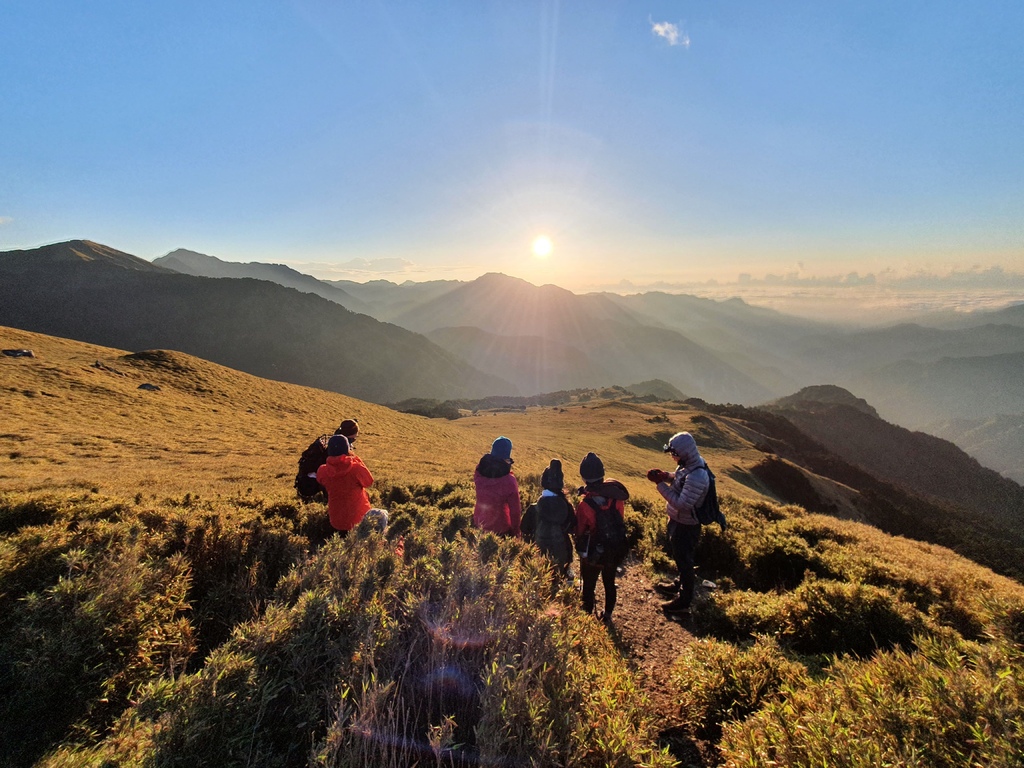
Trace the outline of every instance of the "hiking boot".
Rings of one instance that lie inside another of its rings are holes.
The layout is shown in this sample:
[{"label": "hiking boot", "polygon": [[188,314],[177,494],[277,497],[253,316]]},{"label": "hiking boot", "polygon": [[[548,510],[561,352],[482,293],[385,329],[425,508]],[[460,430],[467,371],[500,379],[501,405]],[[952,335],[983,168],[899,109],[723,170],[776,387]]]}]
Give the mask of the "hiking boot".
[{"label": "hiking boot", "polygon": [[680,583],[677,579],[669,582],[662,582],[655,584],[653,588],[656,593],[667,598],[673,598],[677,596],[680,588]]},{"label": "hiking boot", "polygon": [[685,602],[682,596],[680,595],[671,600],[662,603],[661,608],[666,612],[687,611],[691,610],[689,604]]},{"label": "hiking boot", "polygon": [[666,618],[672,621],[684,621],[690,618],[692,614],[692,610],[688,607],[672,610],[665,609],[664,613]]}]

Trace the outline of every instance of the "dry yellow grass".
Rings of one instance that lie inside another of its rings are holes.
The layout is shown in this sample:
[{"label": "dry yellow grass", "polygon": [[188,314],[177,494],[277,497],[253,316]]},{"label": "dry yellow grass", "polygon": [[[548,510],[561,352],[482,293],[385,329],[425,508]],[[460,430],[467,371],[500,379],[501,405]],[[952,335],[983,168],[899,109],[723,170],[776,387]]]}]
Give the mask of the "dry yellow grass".
[{"label": "dry yellow grass", "polygon": [[[658,447],[661,435],[687,429],[700,433],[699,412],[686,407],[601,401],[560,408],[532,408],[524,413],[486,413],[452,422],[410,415],[334,393],[258,378],[175,351],[141,355],[10,328],[0,328],[2,348],[32,348],[35,358],[0,358],[0,407],[4,415],[0,435],[0,490],[93,489],[108,495],[235,495],[249,493],[290,496],[298,453],[318,434],[332,431],[343,418],[357,418],[362,426],[357,449],[377,477],[403,483],[470,481],[475,463],[500,433],[512,438],[518,476],[539,475],[551,457],[562,458],[568,484],[578,482],[577,464],[589,450],[601,455],[609,475],[622,479],[638,497],[659,501],[644,475],[651,466],[671,467]],[[717,472],[722,490],[750,497],[761,495],[729,478],[743,475],[761,456],[739,432],[728,433],[729,449],[702,446],[702,452]],[[138,389],[141,384],[154,384],[159,390]]]}]

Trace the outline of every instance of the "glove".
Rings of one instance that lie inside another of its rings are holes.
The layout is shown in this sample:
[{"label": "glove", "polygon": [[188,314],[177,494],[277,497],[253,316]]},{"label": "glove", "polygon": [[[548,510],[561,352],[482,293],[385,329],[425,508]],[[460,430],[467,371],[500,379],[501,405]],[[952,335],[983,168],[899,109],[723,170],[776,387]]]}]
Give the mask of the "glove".
[{"label": "glove", "polygon": [[666,482],[673,476],[663,470],[655,468],[648,471],[647,476],[648,480],[655,483]]}]

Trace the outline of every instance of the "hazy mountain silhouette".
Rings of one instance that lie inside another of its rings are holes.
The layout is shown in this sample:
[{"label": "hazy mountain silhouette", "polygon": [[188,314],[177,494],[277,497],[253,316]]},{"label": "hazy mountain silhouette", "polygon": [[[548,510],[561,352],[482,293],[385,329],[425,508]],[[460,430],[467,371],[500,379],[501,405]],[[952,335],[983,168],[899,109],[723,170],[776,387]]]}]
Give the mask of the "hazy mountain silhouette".
[{"label": "hazy mountain silhouette", "polygon": [[399,284],[385,280],[375,280],[362,283],[345,280],[325,281],[342,289],[361,300],[367,308],[367,313],[381,321],[392,322],[398,315],[412,311],[416,307],[439,297],[462,285],[462,281],[448,280],[439,280],[420,282],[406,282]]},{"label": "hazy mountain silhouette", "polygon": [[[536,337],[585,353],[591,364],[582,370],[575,354],[563,361],[547,357],[550,348],[536,345],[533,359],[526,363],[530,371],[563,371],[556,376],[568,386],[591,386],[658,377],[689,393],[716,400],[754,403],[772,395],[772,390],[732,366],[707,349],[672,329],[647,325],[603,294],[577,295],[553,285],[536,286],[519,279],[492,273],[460,286],[395,317],[397,325],[427,333],[444,328],[475,327],[493,335],[507,338]],[[524,364],[523,354],[530,354],[529,345],[521,341],[507,342],[522,353],[510,361],[502,378],[512,378],[512,366]],[[488,358],[488,349],[464,348],[468,359]],[[492,344],[493,338],[481,336],[471,339],[467,336],[466,343]],[[501,361],[492,355],[495,367]],[[602,380],[590,378],[591,372]]]},{"label": "hazy mountain silhouette", "polygon": [[786,399],[791,405],[754,408],[731,405],[706,405],[709,413],[734,420],[734,430],[764,453],[764,458],[749,470],[754,487],[761,487],[783,501],[798,504],[812,511],[865,521],[889,533],[941,544],[1005,574],[1024,578],[1021,555],[1024,550],[1024,488],[982,466],[951,443],[889,424],[856,406],[809,401],[799,394]]},{"label": "hazy mountain silhouette", "polygon": [[979,310],[971,312],[963,312],[952,310],[946,310],[930,312],[920,316],[914,321],[920,324],[936,328],[955,329],[969,328],[989,324],[1003,324],[1024,327],[1024,303],[1019,303],[996,310]]},{"label": "hazy mountain silhouette", "polygon": [[603,368],[594,364],[586,354],[570,346],[536,336],[499,336],[474,327],[440,328],[425,334],[430,340],[465,360],[477,369],[511,381],[523,392],[540,393],[586,386],[599,386],[605,381],[606,373]]},{"label": "hazy mountain silhouette", "polygon": [[341,392],[375,402],[397,401],[416,395],[442,398],[477,397],[516,390],[511,384],[476,370],[418,334],[352,312],[329,300],[262,280],[205,278],[175,273],[128,254],[86,241],[73,241],[33,250],[0,253],[0,324],[130,350],[157,348],[178,350],[260,376]]},{"label": "hazy mountain silhouette", "polygon": [[866,402],[837,387],[812,387],[780,400],[768,407],[794,423],[804,432],[852,465],[862,468],[879,479],[907,489],[922,497],[949,502],[994,521],[1010,530],[1024,533],[1024,487],[983,466],[951,442],[920,432],[914,432],[881,419]]},{"label": "hazy mountain silhouette", "polygon": [[157,265],[181,273],[196,276],[222,278],[249,278],[266,280],[307,293],[312,293],[337,303],[355,312],[371,314],[366,304],[337,286],[297,271],[285,265],[254,262],[248,263],[227,262],[211,256],[184,249],[178,249],[152,261]]},{"label": "hazy mountain silhouette", "polygon": [[839,375],[864,375],[886,366],[907,361],[932,364],[945,358],[964,358],[1024,352],[1024,328],[1006,324],[988,324],[962,329],[936,329],[913,324],[900,324],[886,328],[805,338],[801,355],[808,366],[818,366]]},{"label": "hazy mountain silhouette", "polygon": [[951,418],[987,418],[993,415],[1024,413],[1024,352],[977,357],[947,357],[934,362],[903,361],[851,379],[852,385],[873,403],[883,415],[911,428],[920,428],[927,424]]},{"label": "hazy mountain silhouette", "polygon": [[1019,484],[1024,484],[1024,414],[1012,415],[999,415],[981,419],[969,419],[955,418],[927,424],[924,431],[954,443],[985,466],[997,471]]},{"label": "hazy mountain silhouette", "polygon": [[715,352],[718,356],[771,390],[776,395],[791,391],[816,378],[815,366],[804,362],[800,357],[804,340],[835,331],[833,326],[787,315],[770,309],[751,306],[738,297],[722,301],[681,294],[652,292],[625,296],[606,294],[611,301],[628,310],[645,323],[674,330]]}]

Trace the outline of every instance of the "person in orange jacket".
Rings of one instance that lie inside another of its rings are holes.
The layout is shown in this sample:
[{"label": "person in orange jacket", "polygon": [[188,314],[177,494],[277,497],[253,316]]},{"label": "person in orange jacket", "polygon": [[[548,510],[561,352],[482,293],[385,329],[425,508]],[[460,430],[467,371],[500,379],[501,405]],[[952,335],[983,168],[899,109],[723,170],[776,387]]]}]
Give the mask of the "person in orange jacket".
[{"label": "person in orange jacket", "polygon": [[366,491],[373,483],[373,477],[361,458],[351,452],[348,438],[341,434],[334,434],[328,442],[328,456],[325,464],[321,465],[317,472],[317,480],[328,492],[328,510],[331,524],[343,537],[358,524],[372,507]]}]

